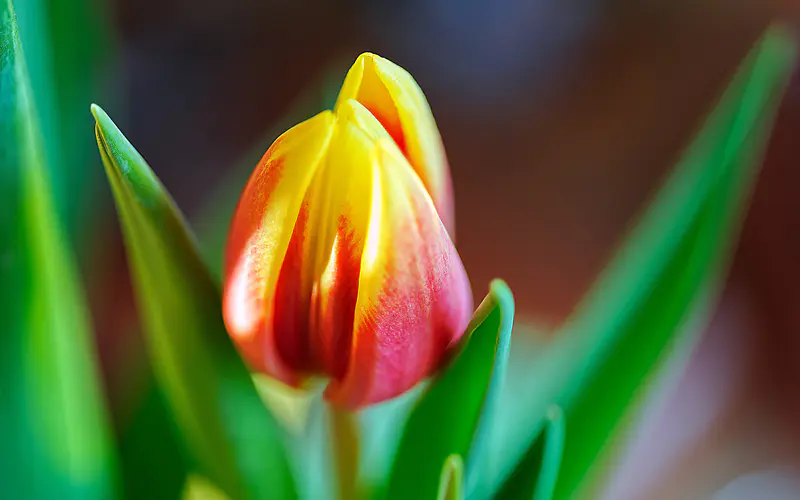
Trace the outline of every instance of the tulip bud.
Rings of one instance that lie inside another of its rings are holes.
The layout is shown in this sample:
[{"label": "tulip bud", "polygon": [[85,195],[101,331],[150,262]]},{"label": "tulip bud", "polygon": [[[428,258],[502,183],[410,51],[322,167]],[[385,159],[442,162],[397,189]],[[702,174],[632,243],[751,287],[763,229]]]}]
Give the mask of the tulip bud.
[{"label": "tulip bud", "polygon": [[452,183],[441,138],[426,98],[412,76],[402,68],[387,60],[371,53],[360,55],[347,74],[338,98],[337,107],[349,99],[357,100],[373,114],[394,140],[422,181],[434,202],[440,217],[453,239],[455,228],[453,204]]},{"label": "tulip bud", "polygon": [[342,407],[355,408],[399,395],[436,370],[465,329],[472,311],[472,298],[465,270],[425,185],[389,132],[360,101],[348,98],[339,101],[334,112],[326,111],[286,131],[269,149],[247,183],[234,216],[227,248],[223,313],[230,335],[251,367],[295,386],[319,374],[330,378],[325,397]]}]

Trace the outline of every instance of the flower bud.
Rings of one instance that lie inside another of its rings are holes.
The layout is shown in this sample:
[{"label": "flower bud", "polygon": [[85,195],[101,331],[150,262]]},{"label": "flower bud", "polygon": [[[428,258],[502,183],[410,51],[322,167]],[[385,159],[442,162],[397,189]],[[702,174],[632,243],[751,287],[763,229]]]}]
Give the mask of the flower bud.
[{"label": "flower bud", "polygon": [[464,331],[472,312],[472,298],[466,273],[425,183],[385,125],[359,100],[341,97],[334,112],[326,111],[288,130],[271,146],[249,179],[234,215],[226,253],[223,313],[230,335],[252,368],[298,387],[310,377],[325,376],[330,380],[325,397],[342,407],[355,408],[399,395],[436,370]]}]

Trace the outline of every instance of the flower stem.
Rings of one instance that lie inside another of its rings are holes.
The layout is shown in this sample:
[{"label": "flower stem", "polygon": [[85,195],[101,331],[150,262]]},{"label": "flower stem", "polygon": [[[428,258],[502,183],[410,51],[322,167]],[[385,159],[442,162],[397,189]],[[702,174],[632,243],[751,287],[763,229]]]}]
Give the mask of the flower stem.
[{"label": "flower stem", "polygon": [[357,479],[359,460],[359,435],[356,420],[353,413],[330,405],[330,419],[333,453],[335,464],[340,500],[355,500],[359,497]]}]

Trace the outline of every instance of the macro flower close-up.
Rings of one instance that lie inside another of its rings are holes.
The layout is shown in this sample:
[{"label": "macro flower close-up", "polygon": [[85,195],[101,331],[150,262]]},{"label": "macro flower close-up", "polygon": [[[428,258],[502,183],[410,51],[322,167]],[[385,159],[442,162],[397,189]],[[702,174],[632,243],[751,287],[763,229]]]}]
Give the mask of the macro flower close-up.
[{"label": "macro flower close-up", "polygon": [[233,218],[226,256],[224,311],[228,331],[254,368],[294,386],[310,375],[325,375],[333,381],[325,393],[334,401],[351,408],[379,402],[403,393],[439,367],[462,335],[472,313],[472,298],[467,275],[440,215],[453,225],[453,211],[449,176],[441,142],[426,101],[410,75],[390,62],[370,54],[359,56],[345,83],[334,111],[323,112],[283,133],[265,154],[248,181]]},{"label": "macro flower close-up", "polygon": [[732,500],[800,498],[800,369],[799,175],[800,8],[785,0],[641,2],[615,0],[430,2],[350,1],[0,0],[0,498],[18,500]]}]

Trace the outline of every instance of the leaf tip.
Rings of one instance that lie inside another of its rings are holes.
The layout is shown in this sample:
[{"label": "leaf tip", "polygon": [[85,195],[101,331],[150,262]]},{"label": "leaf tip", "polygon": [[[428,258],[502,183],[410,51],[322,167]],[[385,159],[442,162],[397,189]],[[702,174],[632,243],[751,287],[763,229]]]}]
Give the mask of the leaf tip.
[{"label": "leaf tip", "polygon": [[444,463],[441,473],[439,485],[438,500],[459,500],[463,499],[463,486],[464,464],[462,457],[458,454],[452,454],[447,457]]},{"label": "leaf tip", "polygon": [[90,110],[96,121],[99,121],[101,115],[102,116],[107,116],[100,106],[93,102],[90,106]]},{"label": "leaf tip", "polygon": [[510,288],[503,279],[496,278],[491,281],[489,289],[490,289],[490,293],[501,305],[512,308],[510,309],[513,314],[514,302],[513,294]]},{"label": "leaf tip", "polygon": [[508,285],[502,279],[493,279],[490,284],[489,295],[497,305],[501,315],[501,331],[506,333],[504,337],[510,335],[513,324],[515,313],[515,303],[513,295]]},{"label": "leaf tip", "polygon": [[113,139],[117,135],[121,137],[127,142],[124,138],[116,125],[106,112],[98,105],[93,102],[90,106],[90,110],[95,119],[97,134],[98,132],[98,140],[102,139],[105,143],[110,135]]},{"label": "leaf tip", "polygon": [[149,205],[164,197],[164,193],[161,185],[154,173],[141,155],[103,109],[96,104],[91,104],[90,109],[96,121],[95,132],[99,149],[108,175],[120,179],[143,204]]}]

